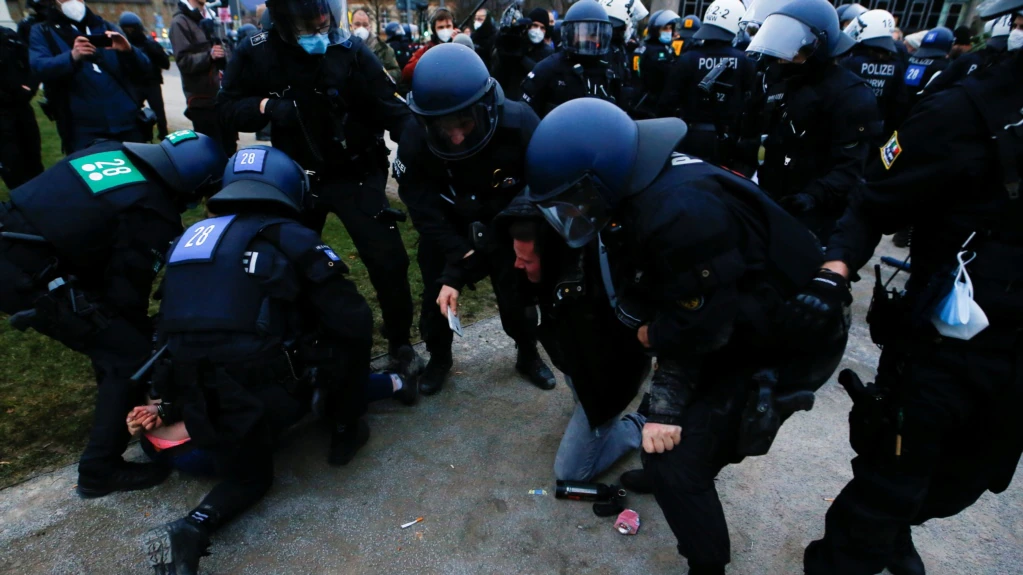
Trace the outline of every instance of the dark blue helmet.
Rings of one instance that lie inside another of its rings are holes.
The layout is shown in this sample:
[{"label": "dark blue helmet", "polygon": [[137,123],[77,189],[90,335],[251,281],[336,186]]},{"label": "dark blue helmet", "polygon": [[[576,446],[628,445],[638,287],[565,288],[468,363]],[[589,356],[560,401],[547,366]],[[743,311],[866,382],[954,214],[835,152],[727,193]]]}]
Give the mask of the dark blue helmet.
[{"label": "dark blue helmet", "polygon": [[688,15],[681,18],[677,26],[677,29],[682,39],[688,39],[694,37],[699,30],[701,29],[702,25],[701,19],[694,15]]},{"label": "dark blue helmet", "polygon": [[503,91],[474,50],[456,43],[446,43],[435,46],[424,54],[416,66],[407,100],[409,107],[426,129],[428,145],[436,156],[446,159],[462,159],[475,154],[487,144],[496,130],[500,115],[500,108],[504,101]]},{"label": "dark blue helmet", "polygon": [[259,33],[259,29],[255,25],[251,24],[245,24],[238,28],[237,33],[237,38],[236,40],[239,45],[247,41],[250,37],[255,35]]},{"label": "dark blue helmet", "polygon": [[580,247],[591,241],[610,219],[611,213],[628,197],[642,191],[660,174],[675,148],[687,132],[686,124],[678,118],[663,118],[635,122],[618,107],[606,101],[594,98],[582,98],[567,102],[556,108],[542,120],[534,133],[526,152],[527,199],[536,204],[547,220],[571,247]]},{"label": "dark blue helmet", "polygon": [[388,41],[397,36],[405,36],[405,31],[403,27],[400,23],[396,22],[389,22],[385,27],[385,33]]},{"label": "dark blue helmet", "polygon": [[579,0],[568,9],[561,26],[560,33],[561,47],[567,52],[581,56],[595,56],[607,54],[610,49],[610,42],[613,30],[611,22],[604,7],[594,0]]},{"label": "dark blue helmet", "polygon": [[140,29],[144,28],[142,21],[138,15],[129,11],[121,13],[117,25],[123,29],[126,26],[134,26]]},{"label": "dark blue helmet", "polygon": [[856,42],[841,31],[836,10],[827,0],[793,0],[782,5],[775,11],[766,17],[762,26],[752,40],[746,51],[769,56],[783,60],[801,63],[812,59],[821,62],[834,58],[848,51]]},{"label": "dark blue helmet", "polygon": [[301,214],[305,207],[309,183],[305,171],[283,151],[269,146],[251,146],[239,150],[229,161],[223,175],[222,190],[208,200],[207,205],[211,212],[219,214],[282,207],[296,215]]},{"label": "dark blue helmet", "polygon": [[126,151],[153,169],[161,179],[174,191],[184,196],[188,202],[215,192],[218,188],[224,165],[227,159],[219,143],[206,135],[187,130],[182,130],[170,134],[158,144],[124,143]]},{"label": "dark blue helmet", "polygon": [[273,25],[271,12],[267,8],[263,13],[260,18],[259,26],[262,31],[267,31],[271,30]]},{"label": "dark blue helmet", "polygon": [[952,31],[945,27],[937,27],[930,30],[926,33],[921,41],[919,49],[911,55],[917,58],[943,58],[947,56],[951,50],[954,40],[954,35]]},{"label": "dark blue helmet", "polygon": [[406,36],[408,36],[411,41],[412,33],[412,28],[410,24],[406,23],[401,25],[404,31]]}]

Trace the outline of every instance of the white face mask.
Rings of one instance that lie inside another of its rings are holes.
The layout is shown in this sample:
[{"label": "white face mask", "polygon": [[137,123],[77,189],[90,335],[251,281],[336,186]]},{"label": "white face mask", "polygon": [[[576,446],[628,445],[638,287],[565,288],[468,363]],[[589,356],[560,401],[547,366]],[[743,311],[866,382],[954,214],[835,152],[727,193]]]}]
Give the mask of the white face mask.
[{"label": "white face mask", "polygon": [[1007,41],[1007,50],[1011,51],[1018,50],[1023,47],[1023,30],[1012,30],[1009,34]]},{"label": "white face mask", "polygon": [[437,31],[437,36],[441,43],[446,43],[450,41],[453,35],[453,29],[442,29]]},{"label": "white face mask", "polygon": [[370,35],[369,29],[365,27],[357,27],[352,31],[353,35],[359,38],[364,41],[368,39]]},{"label": "white face mask", "polygon": [[533,28],[528,30],[527,34],[530,41],[534,44],[539,44],[544,40],[545,36],[545,32],[542,30]]},{"label": "white face mask", "polygon": [[474,29],[479,29],[483,24],[483,22],[481,21],[474,21]]},{"label": "white face mask", "polygon": [[86,5],[80,0],[69,0],[61,5],[61,10],[65,16],[76,22],[81,22],[86,14]]}]

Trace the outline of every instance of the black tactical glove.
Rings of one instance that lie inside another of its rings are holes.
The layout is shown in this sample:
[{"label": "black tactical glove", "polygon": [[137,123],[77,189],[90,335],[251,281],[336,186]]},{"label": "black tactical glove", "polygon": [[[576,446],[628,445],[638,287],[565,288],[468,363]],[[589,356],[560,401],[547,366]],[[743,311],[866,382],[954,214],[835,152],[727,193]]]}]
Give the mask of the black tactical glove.
[{"label": "black tactical glove", "polygon": [[784,304],[780,312],[779,323],[792,331],[817,333],[842,317],[844,306],[851,304],[852,298],[848,281],[838,273],[822,268],[809,284],[798,294]]},{"label": "black tactical glove", "polygon": [[799,193],[783,197],[779,200],[779,204],[791,214],[801,214],[809,212],[817,207],[817,201],[815,197],[808,193]]},{"label": "black tactical glove", "polygon": [[285,127],[297,124],[298,116],[297,103],[293,99],[275,98],[271,98],[266,103],[264,109],[264,114],[270,118],[273,125]]}]

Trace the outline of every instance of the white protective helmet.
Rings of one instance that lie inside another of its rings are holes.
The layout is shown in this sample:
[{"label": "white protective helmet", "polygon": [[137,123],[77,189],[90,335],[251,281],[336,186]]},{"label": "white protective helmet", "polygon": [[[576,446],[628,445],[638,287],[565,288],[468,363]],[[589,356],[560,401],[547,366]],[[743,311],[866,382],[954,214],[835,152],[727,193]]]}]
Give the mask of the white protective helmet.
[{"label": "white protective helmet", "polygon": [[739,27],[751,36],[755,36],[757,32],[768,16],[790,0],[751,0],[751,1],[745,12],[739,19]]},{"label": "white protective helmet", "polygon": [[649,13],[640,0],[612,0],[603,3],[614,28],[625,25],[625,33],[624,38],[627,40],[633,36],[635,29],[635,24],[640,20],[646,17]]},{"label": "white protective helmet", "polygon": [[694,39],[711,40],[719,40],[731,42],[739,31],[739,22],[746,12],[744,4],[739,0],[715,0],[707,9],[704,15],[701,28],[693,35]]},{"label": "white protective helmet", "polygon": [[895,20],[892,14],[884,10],[870,10],[852,19],[846,27],[843,32],[853,38],[857,43],[882,49],[895,53],[896,49],[892,33],[895,27]]},{"label": "white protective helmet", "polygon": [[990,34],[990,37],[994,38],[1001,37],[1007,37],[1011,30],[1013,22],[1016,16],[1016,13],[1010,13],[993,20],[988,21],[985,25],[984,31]]}]

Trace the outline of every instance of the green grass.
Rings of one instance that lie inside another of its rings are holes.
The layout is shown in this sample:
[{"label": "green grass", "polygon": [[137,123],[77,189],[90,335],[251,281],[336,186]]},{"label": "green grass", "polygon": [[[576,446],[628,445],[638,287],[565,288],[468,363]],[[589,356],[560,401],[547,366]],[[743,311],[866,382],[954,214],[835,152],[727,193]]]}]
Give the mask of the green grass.
[{"label": "green grass", "polygon": [[[32,331],[23,334],[11,328],[0,313],[0,454],[0,488],[16,483],[36,473],[74,462],[86,442],[93,409],[95,383],[88,359]],[[368,273],[350,239],[336,217],[330,217],[323,233],[324,240],[333,247],[351,269],[350,276],[373,308],[376,323],[374,353],[386,352],[386,343],[380,335],[381,318],[375,291],[369,281]],[[458,303],[464,325],[496,314],[496,301],[489,283],[480,283],[477,291],[466,291]],[[416,310],[412,340],[418,340],[418,320],[422,282],[416,262],[417,234],[410,223],[398,224],[411,262],[409,277]],[[43,164],[48,167],[61,159],[60,144],[54,125],[35,107],[42,138]],[[190,224],[203,217],[199,209],[184,214],[185,223]],[[0,182],[0,202],[9,198],[7,189]],[[405,208],[395,200],[395,207]]]}]

